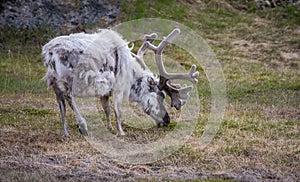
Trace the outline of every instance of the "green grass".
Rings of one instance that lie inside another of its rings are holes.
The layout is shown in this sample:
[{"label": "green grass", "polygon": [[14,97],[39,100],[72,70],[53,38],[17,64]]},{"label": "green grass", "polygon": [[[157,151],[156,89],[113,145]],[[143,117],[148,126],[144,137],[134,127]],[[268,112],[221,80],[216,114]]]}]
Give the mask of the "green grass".
[{"label": "green grass", "polygon": [[[202,4],[190,4],[185,1],[177,0],[145,1],[139,0],[129,3],[125,0],[122,5],[123,13],[122,22],[138,18],[156,17],[175,20],[192,28],[196,32],[207,40],[209,44],[216,54],[221,65],[226,79],[228,103],[224,119],[213,141],[204,150],[200,150],[201,145],[200,141],[209,117],[211,106],[211,94],[208,81],[204,72],[199,64],[200,77],[197,87],[201,104],[201,111],[195,131],[187,143],[181,148],[169,157],[151,164],[145,165],[146,168],[157,167],[162,170],[151,173],[152,176],[147,176],[147,172],[140,173],[150,179],[156,175],[164,175],[174,171],[183,170],[207,174],[209,181],[220,181],[240,180],[240,176],[252,173],[252,177],[268,176],[272,177],[281,176],[281,179],[290,179],[299,174],[300,137],[299,133],[300,123],[300,80],[299,61],[295,58],[284,57],[284,53],[297,53],[299,46],[299,12],[295,11],[298,7],[277,8],[264,11],[256,9],[252,3],[248,4],[248,9],[243,11],[220,4],[214,4],[215,1],[206,1]],[[93,154],[91,145],[85,149],[77,145],[87,145],[84,139],[79,135],[74,115],[68,110],[68,129],[72,137],[68,142],[54,142],[62,137],[62,129],[58,107],[53,92],[47,90],[45,82],[41,80],[45,72],[41,53],[41,46],[57,34],[46,28],[32,31],[20,31],[10,27],[0,32],[0,130],[13,138],[36,136],[44,146],[43,152],[36,152],[40,155],[66,153],[70,151],[84,158]],[[124,124],[125,132],[130,134],[122,140],[134,142],[137,137],[141,143],[155,140],[176,128],[174,123],[164,129],[154,127],[145,131]],[[170,46],[164,53],[169,55],[187,68],[195,61],[183,50]],[[7,147],[0,148],[7,157],[11,157],[6,153],[17,151],[5,136],[0,134],[8,144],[0,143]],[[39,151],[38,143],[33,143],[28,146]],[[133,167],[125,164],[117,170]],[[230,1],[233,7],[237,7],[237,1]],[[34,154],[28,152],[24,153],[29,156]],[[103,123],[105,118],[101,116]]]},{"label": "green grass", "polygon": [[[235,100],[239,100],[245,97],[254,95],[259,97],[263,95],[269,96],[268,100],[272,100],[273,94],[276,98],[280,92],[284,93],[285,92],[293,93],[299,96],[299,88],[300,76],[298,70],[281,71],[280,73],[278,70],[265,68],[263,64],[252,63],[244,65],[239,63],[230,63],[230,69],[225,73],[227,76],[228,90],[228,94],[229,98],[233,98]],[[299,97],[296,97],[295,104],[299,101]],[[254,99],[257,100],[263,100],[261,99]],[[280,101],[279,104],[283,104]],[[273,104],[277,105],[275,102]]]},{"label": "green grass", "polygon": [[123,1],[122,7],[124,14],[123,14],[125,22],[127,20],[128,20],[144,18],[149,18],[158,17],[158,16],[165,19],[170,19],[183,20],[186,16],[188,10],[186,7],[178,5],[175,0],[164,0],[152,1],[138,0],[133,3],[129,3],[125,1]]},{"label": "green grass", "polygon": [[[40,93],[45,92],[46,86],[45,88],[46,83],[42,79],[45,73],[45,69],[43,66],[43,62],[41,58],[38,54],[32,54],[34,55],[29,54],[24,56],[17,53],[17,55],[10,55],[6,57],[1,57],[0,60],[1,71],[0,76],[0,88],[3,92],[14,93],[29,93],[27,92]],[[13,54],[15,53],[10,53]]]}]

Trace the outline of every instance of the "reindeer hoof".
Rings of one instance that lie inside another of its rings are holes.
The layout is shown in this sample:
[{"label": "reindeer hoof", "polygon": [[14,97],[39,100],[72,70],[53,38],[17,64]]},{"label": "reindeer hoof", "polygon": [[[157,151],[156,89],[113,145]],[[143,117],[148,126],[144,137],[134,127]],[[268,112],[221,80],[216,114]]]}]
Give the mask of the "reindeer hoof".
[{"label": "reindeer hoof", "polygon": [[114,129],[112,125],[108,125],[107,128],[109,130],[114,131]]},{"label": "reindeer hoof", "polygon": [[81,127],[80,124],[77,124],[77,126],[79,130],[80,134],[82,134],[84,136],[88,136],[88,132],[86,128],[85,130],[84,127]]},{"label": "reindeer hoof", "polygon": [[82,129],[79,128],[79,132],[84,136],[88,136],[88,132],[86,130]]},{"label": "reindeer hoof", "polygon": [[117,135],[121,136],[125,136],[125,132],[123,131],[117,133],[119,134]]}]

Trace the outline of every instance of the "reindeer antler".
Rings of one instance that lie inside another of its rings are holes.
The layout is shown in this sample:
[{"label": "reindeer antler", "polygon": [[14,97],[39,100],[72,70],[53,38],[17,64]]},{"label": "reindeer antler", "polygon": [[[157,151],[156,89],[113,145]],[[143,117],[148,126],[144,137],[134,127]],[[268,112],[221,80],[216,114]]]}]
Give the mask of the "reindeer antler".
[{"label": "reindeer antler", "polygon": [[148,48],[152,49],[155,53],[156,64],[157,64],[160,75],[165,78],[171,80],[176,79],[187,80],[193,82],[191,83],[196,83],[199,81],[195,78],[199,75],[199,72],[197,70],[195,73],[196,67],[196,65],[192,65],[189,72],[187,73],[167,73],[164,66],[162,59],[162,54],[163,50],[169,42],[177,36],[180,32],[181,31],[177,28],[176,28],[166,37],[164,39],[158,46],[155,46],[150,42],[148,40],[147,45],[148,43]]},{"label": "reindeer antler", "polygon": [[163,50],[171,40],[175,38],[180,32],[179,28],[175,28],[169,35],[163,39],[158,46],[154,46],[149,40],[147,43],[147,47],[155,52],[155,56],[156,64],[157,64],[160,76],[159,87],[161,90],[165,90],[167,94],[171,97],[171,107],[175,107],[178,111],[186,102],[184,101],[188,99],[188,93],[192,90],[193,86],[188,86],[182,87],[181,85],[177,84],[172,84],[171,81],[172,80],[176,79],[185,80],[191,81],[192,83],[196,83],[199,81],[195,78],[199,75],[199,72],[194,70],[196,70],[196,65],[192,65],[188,73],[168,73],[165,69],[162,59],[162,54]]},{"label": "reindeer antler", "polygon": [[175,107],[178,111],[185,103],[188,98],[188,93],[192,90],[193,86],[186,86],[182,87],[181,85],[172,83],[171,80],[178,79],[183,80],[187,80],[193,83],[197,83],[199,81],[195,78],[200,74],[196,69],[196,65],[192,65],[188,73],[168,73],[165,69],[162,59],[162,54],[163,50],[167,45],[171,41],[180,33],[180,29],[176,28],[166,37],[162,40],[158,46],[153,45],[152,42],[157,38],[157,34],[154,33],[149,35],[144,35],[144,41],[142,45],[138,51],[136,56],[134,53],[131,54],[137,58],[137,60],[144,69],[148,69],[143,59],[143,56],[147,48],[152,49],[155,53],[155,58],[158,69],[160,75],[159,88],[160,90],[164,90],[171,98],[171,107]]}]

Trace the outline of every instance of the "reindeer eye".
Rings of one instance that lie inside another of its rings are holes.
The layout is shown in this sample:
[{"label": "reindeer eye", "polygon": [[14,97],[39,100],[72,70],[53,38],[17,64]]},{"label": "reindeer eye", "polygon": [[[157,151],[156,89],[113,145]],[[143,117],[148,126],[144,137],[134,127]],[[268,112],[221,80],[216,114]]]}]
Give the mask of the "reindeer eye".
[{"label": "reindeer eye", "polygon": [[156,86],[157,84],[155,80],[153,78],[149,77],[148,78],[147,80],[150,86]]},{"label": "reindeer eye", "polygon": [[157,88],[157,83],[153,78],[149,77],[147,79],[149,88],[149,92],[156,92]]},{"label": "reindeer eye", "polygon": [[165,99],[166,95],[167,94],[163,91],[159,91],[158,94],[158,95],[164,99]]}]

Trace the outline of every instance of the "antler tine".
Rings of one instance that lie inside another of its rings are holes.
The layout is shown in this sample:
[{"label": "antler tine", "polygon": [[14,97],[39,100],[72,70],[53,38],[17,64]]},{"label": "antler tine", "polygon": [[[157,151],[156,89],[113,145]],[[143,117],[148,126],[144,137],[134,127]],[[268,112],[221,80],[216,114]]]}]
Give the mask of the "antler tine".
[{"label": "antler tine", "polygon": [[148,47],[148,43],[146,42],[150,42],[150,43],[154,42],[154,40],[159,36],[155,33],[153,33],[149,35],[145,35],[144,37],[144,41],[142,45],[139,49],[137,53],[138,56],[143,57],[143,56],[145,52]]},{"label": "antler tine", "polygon": [[161,54],[165,46],[173,39],[179,34],[180,34],[180,29],[176,28],[166,37],[165,37],[163,41],[161,41],[161,42],[158,46],[154,46],[154,45],[150,43],[152,42],[148,42],[149,46],[150,49],[155,50],[153,51],[157,54]]},{"label": "antler tine", "polygon": [[176,28],[166,37],[164,39],[158,46],[154,46],[151,42],[147,42],[149,48],[152,49],[155,53],[156,64],[157,64],[160,75],[160,76],[170,80],[175,79],[187,80],[193,82],[191,83],[196,83],[199,81],[195,78],[199,75],[199,72],[197,70],[195,73],[196,67],[196,65],[192,65],[189,72],[187,73],[168,73],[165,69],[162,59],[162,52],[164,48],[164,47],[180,33],[180,29]]},{"label": "antler tine", "polygon": [[134,56],[139,63],[142,67],[144,69],[149,69],[145,63],[143,57],[143,56],[145,52],[148,47],[147,41],[148,42],[152,43],[158,36],[156,33],[151,33],[153,34],[145,35],[144,37],[144,41],[142,45],[139,49],[137,53],[138,54],[135,54],[131,52],[131,55]]}]

